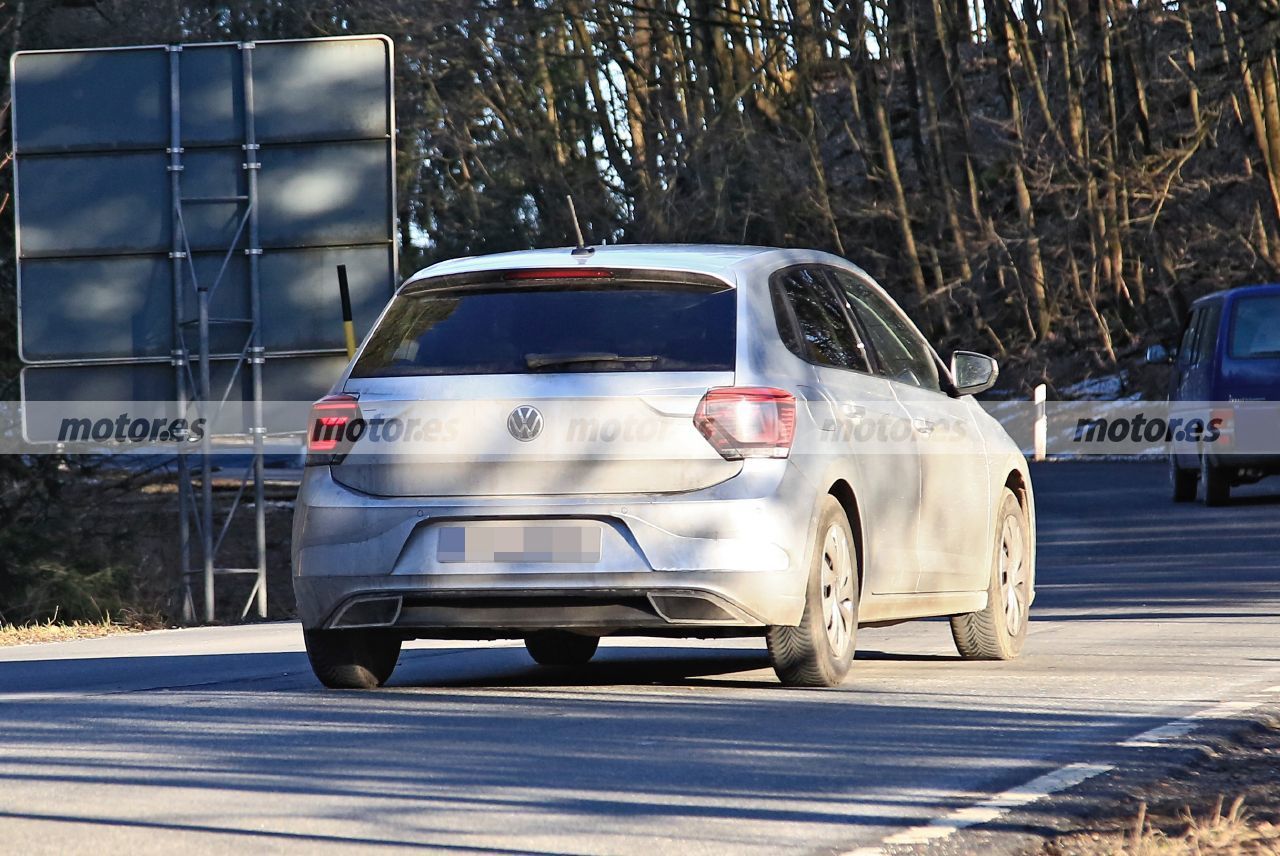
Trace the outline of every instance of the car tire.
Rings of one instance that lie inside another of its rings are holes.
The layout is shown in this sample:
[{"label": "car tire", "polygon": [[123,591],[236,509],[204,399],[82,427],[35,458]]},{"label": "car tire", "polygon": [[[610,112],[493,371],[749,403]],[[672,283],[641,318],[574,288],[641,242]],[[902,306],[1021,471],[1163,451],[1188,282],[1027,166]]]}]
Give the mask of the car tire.
[{"label": "car tire", "polygon": [[1172,500],[1176,503],[1193,502],[1196,498],[1198,479],[1198,473],[1194,470],[1187,470],[1179,467],[1174,457],[1170,455],[1169,464],[1169,470],[1172,495]]},{"label": "car tire", "polygon": [[325,687],[336,689],[372,689],[382,686],[389,679],[398,661],[402,642],[399,637],[388,631],[369,629],[332,630],[304,630],[304,642],[313,673]]},{"label": "car tire", "polygon": [[806,589],[804,610],[798,626],[770,626],[766,634],[767,647],[772,665],[782,685],[792,687],[835,687],[848,676],[855,650],[860,589],[856,543],[845,511],[835,498],[827,495],[821,504]]},{"label": "car tire", "polygon": [[553,630],[534,633],[525,638],[525,646],[531,657],[539,664],[549,666],[576,666],[583,665],[590,661],[598,649],[600,637]]},{"label": "car tire", "polygon": [[1204,497],[1204,504],[1209,507],[1222,506],[1228,504],[1230,491],[1230,472],[1225,468],[1213,465],[1206,455],[1201,457],[1200,481],[1203,485]]},{"label": "car tire", "polygon": [[950,617],[950,626],[956,647],[962,658],[981,660],[1009,660],[1017,657],[1022,649],[1027,632],[1030,601],[1033,584],[1033,570],[1031,564],[1030,529],[1026,513],[1011,490],[1005,487],[996,519],[995,534],[995,551],[986,607],[979,611]]}]

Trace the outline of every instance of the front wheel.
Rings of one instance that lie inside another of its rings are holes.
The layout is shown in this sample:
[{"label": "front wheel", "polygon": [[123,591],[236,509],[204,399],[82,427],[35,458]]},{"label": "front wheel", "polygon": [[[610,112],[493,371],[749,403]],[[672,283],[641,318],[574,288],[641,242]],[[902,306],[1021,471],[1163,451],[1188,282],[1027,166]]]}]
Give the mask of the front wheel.
[{"label": "front wheel", "polygon": [[372,689],[382,686],[390,677],[397,663],[402,643],[399,637],[388,632],[370,629],[328,630],[324,629],[304,630],[304,642],[313,672],[324,686],[336,689]]},{"label": "front wheel", "polygon": [[1173,501],[1177,503],[1193,502],[1196,497],[1198,475],[1195,470],[1186,470],[1178,466],[1176,457],[1171,455],[1169,461],[1170,479]]},{"label": "front wheel", "polygon": [[1202,482],[1204,491],[1204,504],[1209,507],[1226,505],[1229,501],[1230,485],[1230,472],[1226,469],[1212,464],[1206,454],[1201,459],[1200,481]]},{"label": "front wheel", "polygon": [[774,670],[783,685],[797,687],[833,687],[839,685],[849,673],[855,649],[858,614],[859,588],[855,543],[847,516],[834,497],[826,496],[820,508],[817,533],[806,591],[805,607],[798,626],[771,626],[766,633],[767,646]]},{"label": "front wheel", "polygon": [[996,520],[995,553],[986,607],[979,611],[950,617],[950,626],[957,650],[965,659],[1007,660],[1017,657],[1023,646],[1027,631],[1032,585],[1031,549],[1028,518],[1012,491],[1005,487]]}]

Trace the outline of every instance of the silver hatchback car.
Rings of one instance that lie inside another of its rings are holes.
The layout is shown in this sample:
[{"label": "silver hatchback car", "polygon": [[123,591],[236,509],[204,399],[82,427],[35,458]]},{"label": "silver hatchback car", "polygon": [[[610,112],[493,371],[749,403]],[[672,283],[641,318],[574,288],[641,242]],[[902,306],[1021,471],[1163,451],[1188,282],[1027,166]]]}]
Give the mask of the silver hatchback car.
[{"label": "silver hatchback car", "polygon": [[958,351],[947,368],[904,313],[866,273],[837,256],[811,251],[688,245],[542,250],[454,260],[432,266],[405,281],[330,394],[312,408],[307,471],[297,501],[293,537],[293,580],[308,653],[317,677],[329,687],[375,687],[389,679],[406,638],[523,639],[533,660],[548,665],[585,664],[606,634],[695,637],[764,636],[778,678],[789,686],[834,686],[849,672],[858,627],[949,615],[956,646],[965,658],[1008,659],[1021,649],[1034,592],[1035,514],[1027,463],[1015,444],[971,396],[993,384],[998,368],[988,356]]}]

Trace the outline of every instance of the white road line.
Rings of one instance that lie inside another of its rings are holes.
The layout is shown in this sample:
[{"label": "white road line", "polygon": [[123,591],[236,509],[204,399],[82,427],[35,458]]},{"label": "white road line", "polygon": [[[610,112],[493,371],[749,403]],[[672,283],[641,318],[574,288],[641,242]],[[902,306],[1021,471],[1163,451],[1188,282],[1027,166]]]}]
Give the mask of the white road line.
[{"label": "white road line", "polygon": [[1153,748],[1162,745],[1165,741],[1184,736],[1192,731],[1197,727],[1198,723],[1189,719],[1185,719],[1154,728],[1121,742],[1117,745],[1126,748]]},{"label": "white road line", "polygon": [[[1144,748],[1157,747],[1165,741],[1186,735],[1197,728],[1202,721],[1226,718],[1258,706],[1261,702],[1257,700],[1225,702],[1194,713],[1168,724],[1154,728],[1121,742],[1119,745],[1126,748]],[[1280,688],[1272,688],[1264,692],[1270,693]]]},{"label": "white road line", "polygon": [[[922,844],[943,839],[960,830],[993,822],[1010,811],[1071,788],[1099,775],[1116,769],[1117,763],[1074,763],[1059,768],[980,802],[954,810],[925,824],[909,828],[889,836],[877,845],[862,847],[845,852],[842,856],[884,856],[887,847]],[[1116,745],[1125,748],[1149,748],[1162,746],[1168,741],[1187,735],[1207,721],[1228,718],[1266,703],[1262,698],[1250,700],[1224,702],[1143,732]],[[1280,694],[1280,685],[1262,691],[1260,695]]]},{"label": "white road line", "polygon": [[961,829],[992,822],[1010,810],[1033,802],[1081,783],[1088,779],[1113,769],[1113,765],[1076,763],[1060,768],[977,804],[955,810],[925,825],[913,827],[888,837],[876,846],[860,848],[848,852],[843,856],[880,856],[888,846],[922,844],[947,837]]}]

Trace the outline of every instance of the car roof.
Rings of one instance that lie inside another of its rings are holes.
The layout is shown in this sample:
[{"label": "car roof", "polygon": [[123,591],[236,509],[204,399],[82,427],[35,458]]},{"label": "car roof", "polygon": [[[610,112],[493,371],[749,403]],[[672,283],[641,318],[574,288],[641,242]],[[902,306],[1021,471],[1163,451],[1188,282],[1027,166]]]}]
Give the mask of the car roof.
[{"label": "car roof", "polygon": [[1233,300],[1240,297],[1263,294],[1280,294],[1280,283],[1267,283],[1241,286],[1209,294],[1194,301],[1193,306],[1197,306],[1220,300]]},{"label": "car roof", "polygon": [[846,260],[820,251],[796,250],[751,246],[700,244],[617,244],[596,246],[589,255],[573,255],[571,247],[517,251],[454,259],[437,263],[414,274],[407,282],[438,276],[508,269],[569,266],[574,265],[689,272],[709,275],[734,283],[738,272],[745,267],[770,266],[807,262],[822,262],[853,268]]}]

